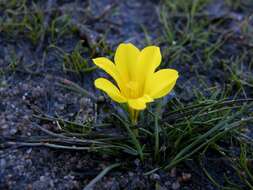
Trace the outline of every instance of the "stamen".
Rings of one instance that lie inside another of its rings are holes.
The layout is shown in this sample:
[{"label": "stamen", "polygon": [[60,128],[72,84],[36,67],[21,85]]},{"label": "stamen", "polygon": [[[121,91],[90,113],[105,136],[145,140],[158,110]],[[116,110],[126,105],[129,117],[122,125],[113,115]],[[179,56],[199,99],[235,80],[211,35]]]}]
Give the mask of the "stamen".
[{"label": "stamen", "polygon": [[127,88],[129,98],[138,98],[140,96],[140,92],[139,83],[136,81],[132,81],[128,82],[126,86]]}]

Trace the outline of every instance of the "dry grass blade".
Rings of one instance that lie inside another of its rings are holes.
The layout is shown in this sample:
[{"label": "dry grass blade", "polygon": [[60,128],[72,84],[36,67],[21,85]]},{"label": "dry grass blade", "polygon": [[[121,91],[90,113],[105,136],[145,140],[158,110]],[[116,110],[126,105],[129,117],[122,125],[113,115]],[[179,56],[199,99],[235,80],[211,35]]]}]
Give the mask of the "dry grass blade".
[{"label": "dry grass blade", "polygon": [[87,186],[82,189],[84,190],[92,190],[93,186],[100,180],[110,171],[115,168],[120,166],[120,164],[118,163],[114,164],[113,164],[107,167],[98,175],[90,182],[89,183]]}]

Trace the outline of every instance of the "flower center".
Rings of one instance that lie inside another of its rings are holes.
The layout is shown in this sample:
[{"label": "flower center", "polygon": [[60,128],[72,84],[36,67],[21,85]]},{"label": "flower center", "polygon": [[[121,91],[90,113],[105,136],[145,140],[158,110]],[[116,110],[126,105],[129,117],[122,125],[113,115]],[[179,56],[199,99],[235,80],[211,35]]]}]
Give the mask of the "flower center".
[{"label": "flower center", "polygon": [[136,98],[140,97],[141,93],[140,95],[141,92],[140,85],[137,81],[129,81],[126,85],[127,91],[127,95],[128,93],[129,98]]}]

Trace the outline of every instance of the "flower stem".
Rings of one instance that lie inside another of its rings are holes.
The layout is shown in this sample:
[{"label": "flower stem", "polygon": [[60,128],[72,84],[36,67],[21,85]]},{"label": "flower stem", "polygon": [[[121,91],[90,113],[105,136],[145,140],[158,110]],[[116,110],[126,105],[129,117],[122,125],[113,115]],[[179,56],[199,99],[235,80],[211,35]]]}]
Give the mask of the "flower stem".
[{"label": "flower stem", "polygon": [[131,120],[133,134],[134,133],[137,137],[139,132],[138,131],[137,124],[139,112],[138,110],[135,110],[129,107],[130,118]]}]

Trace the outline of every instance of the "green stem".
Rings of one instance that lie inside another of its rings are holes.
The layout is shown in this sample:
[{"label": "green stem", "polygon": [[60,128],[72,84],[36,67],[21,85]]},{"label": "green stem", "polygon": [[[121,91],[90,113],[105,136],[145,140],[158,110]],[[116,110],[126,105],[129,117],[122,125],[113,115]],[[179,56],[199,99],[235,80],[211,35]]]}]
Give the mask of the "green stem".
[{"label": "green stem", "polygon": [[134,133],[132,129],[130,128],[131,126],[123,120],[117,115],[114,114],[115,117],[120,121],[121,121],[121,122],[126,129],[132,141],[132,143],[135,147],[137,152],[138,152],[138,154],[140,157],[141,161],[145,160],[144,159],[143,149],[139,140],[135,134]]},{"label": "green stem", "polygon": [[132,124],[131,129],[137,138],[138,134],[139,136],[139,131],[137,127],[138,119],[139,111],[131,108],[129,106],[129,111],[131,123]]},{"label": "green stem", "polygon": [[136,124],[132,124],[131,129],[136,137],[140,136],[139,135],[139,129],[138,129]]},{"label": "green stem", "polygon": [[155,135],[154,133],[155,137],[155,160],[158,161],[159,161],[159,140],[160,142],[159,137],[159,128],[158,121],[158,117],[156,114],[155,119]]}]

